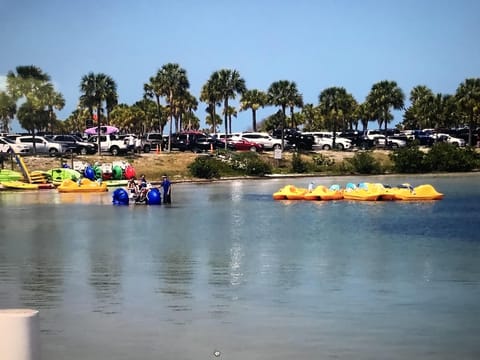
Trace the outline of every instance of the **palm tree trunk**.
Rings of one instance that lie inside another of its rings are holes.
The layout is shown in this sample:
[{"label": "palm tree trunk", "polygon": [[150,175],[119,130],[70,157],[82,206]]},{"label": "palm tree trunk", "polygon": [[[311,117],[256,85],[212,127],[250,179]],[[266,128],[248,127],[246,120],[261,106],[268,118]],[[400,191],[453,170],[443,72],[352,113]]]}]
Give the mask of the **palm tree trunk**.
[{"label": "palm tree trunk", "polygon": [[97,106],[97,140],[98,150],[98,154],[101,155],[101,120],[100,111],[101,103],[98,103]]},{"label": "palm tree trunk", "polygon": [[169,101],[170,105],[169,123],[169,135],[168,148],[168,152],[171,152],[171,145],[172,131],[173,113],[172,102],[173,104],[173,93],[174,92],[170,91]]},{"label": "palm tree trunk", "polygon": [[225,150],[227,150],[227,144],[228,126],[228,97],[225,97],[224,102],[224,113],[225,131]]},{"label": "palm tree trunk", "polygon": [[255,132],[257,131],[256,120],[256,110],[252,109],[252,113],[253,131]]}]

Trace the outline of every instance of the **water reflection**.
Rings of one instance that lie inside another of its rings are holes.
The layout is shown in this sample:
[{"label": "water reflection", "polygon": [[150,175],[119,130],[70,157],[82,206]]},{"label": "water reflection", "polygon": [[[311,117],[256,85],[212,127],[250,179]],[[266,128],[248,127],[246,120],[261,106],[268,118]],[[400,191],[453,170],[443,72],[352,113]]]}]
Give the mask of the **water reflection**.
[{"label": "water reflection", "polygon": [[[236,359],[344,357],[374,358],[387,353],[393,358],[455,358],[458,343],[462,345],[461,358],[473,358],[480,352],[476,336],[480,330],[476,317],[480,287],[479,195],[477,183],[462,181],[444,201],[431,203],[381,203],[272,201],[271,194],[291,179],[280,181],[241,181],[232,183],[176,185],[176,203],[170,207],[112,207],[111,194],[74,197],[54,193],[28,194],[0,194],[0,307],[29,306],[41,308],[43,357],[50,360],[100,358],[108,360],[157,359],[159,355],[175,358],[209,357],[214,348],[220,348],[225,357]],[[440,188],[449,195],[448,183],[440,182]]]}]

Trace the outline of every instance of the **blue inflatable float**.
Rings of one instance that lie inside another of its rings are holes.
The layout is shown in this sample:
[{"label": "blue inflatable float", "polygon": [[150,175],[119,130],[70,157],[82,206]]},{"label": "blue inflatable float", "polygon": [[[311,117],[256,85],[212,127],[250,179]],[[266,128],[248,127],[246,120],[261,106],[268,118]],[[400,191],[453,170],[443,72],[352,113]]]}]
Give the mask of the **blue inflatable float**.
[{"label": "blue inflatable float", "polygon": [[90,180],[93,181],[95,180],[95,176],[96,176],[94,168],[90,166],[87,166],[84,170],[84,176]]},{"label": "blue inflatable float", "polygon": [[146,204],[149,205],[160,205],[161,203],[161,195],[160,190],[156,188],[153,188],[149,190],[146,196]]},{"label": "blue inflatable float", "polygon": [[112,199],[113,197],[112,202],[115,205],[129,205],[129,195],[128,191],[122,188],[118,188],[113,192]]}]

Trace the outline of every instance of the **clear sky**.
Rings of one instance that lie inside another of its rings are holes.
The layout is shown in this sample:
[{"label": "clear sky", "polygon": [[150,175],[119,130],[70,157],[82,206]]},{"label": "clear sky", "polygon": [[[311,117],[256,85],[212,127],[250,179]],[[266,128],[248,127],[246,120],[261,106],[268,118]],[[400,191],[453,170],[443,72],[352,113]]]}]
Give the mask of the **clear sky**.
[{"label": "clear sky", "polygon": [[[0,87],[4,87],[5,75],[19,65],[36,65],[50,75],[56,87],[66,98],[66,107],[57,115],[63,120],[76,108],[80,94],[79,87],[81,77],[91,71],[110,75],[118,85],[119,101],[131,105],[143,96],[143,85],[163,65],[170,62],[179,63],[187,72],[191,86],[190,91],[198,98],[202,86],[214,71],[224,68],[237,69],[248,87],[266,91],[272,82],[280,80],[295,81],[306,103],[318,104],[319,93],[329,86],[343,86],[360,102],[364,101],[373,84],[382,80],[395,80],[407,96],[415,85],[426,85],[436,92],[453,94],[460,83],[471,77],[480,77],[480,0],[247,0],[239,1],[217,0],[137,0],[133,1],[119,0],[0,0]],[[248,130],[251,125],[251,111],[239,113],[232,125],[234,131]],[[259,120],[277,111],[275,107],[267,107],[258,113]],[[200,103],[197,113],[203,128],[206,104]],[[401,114],[396,114],[395,122],[401,121]],[[238,98],[232,104],[238,105]]]}]

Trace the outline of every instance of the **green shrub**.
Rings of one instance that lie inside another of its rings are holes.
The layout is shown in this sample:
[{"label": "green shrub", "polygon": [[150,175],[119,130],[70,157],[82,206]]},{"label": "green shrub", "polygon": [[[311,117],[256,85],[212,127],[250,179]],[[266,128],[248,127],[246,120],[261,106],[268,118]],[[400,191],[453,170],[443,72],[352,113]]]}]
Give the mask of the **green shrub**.
[{"label": "green shrub", "polygon": [[312,156],[312,171],[324,171],[333,169],[335,166],[335,160],[329,157],[322,154],[316,154]]},{"label": "green shrub", "polygon": [[417,145],[413,145],[407,147],[396,150],[392,153],[389,156],[393,163],[393,171],[400,173],[417,173],[428,172],[429,168],[425,160],[426,154],[422,151],[421,151]]},{"label": "green shrub", "polygon": [[244,152],[240,153],[237,153],[232,156],[231,163],[231,167],[236,170],[242,170],[245,175],[252,176],[263,176],[272,172],[272,166],[268,163],[263,160],[257,153],[253,152]]},{"label": "green shrub", "polygon": [[370,151],[364,151],[358,152],[351,158],[346,160],[344,160],[349,162],[352,166],[355,173],[364,174],[377,174],[381,173],[381,166],[379,162],[375,159]]},{"label": "green shrub", "polygon": [[470,171],[478,167],[479,159],[478,161],[478,156],[473,149],[469,147],[465,148],[460,148],[452,144],[442,142],[434,145],[430,150],[426,156],[426,162],[432,171],[457,172]]},{"label": "green shrub", "polygon": [[188,168],[192,176],[199,178],[208,179],[216,178],[220,177],[220,173],[219,168],[221,167],[221,163],[217,160],[213,158],[204,156],[198,156],[188,167]]},{"label": "green shrub", "polygon": [[304,161],[302,160],[300,155],[298,152],[294,152],[292,156],[292,172],[297,173],[306,173],[308,170],[308,164]]}]

